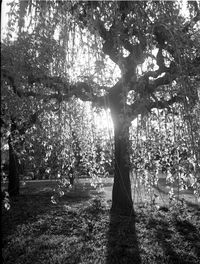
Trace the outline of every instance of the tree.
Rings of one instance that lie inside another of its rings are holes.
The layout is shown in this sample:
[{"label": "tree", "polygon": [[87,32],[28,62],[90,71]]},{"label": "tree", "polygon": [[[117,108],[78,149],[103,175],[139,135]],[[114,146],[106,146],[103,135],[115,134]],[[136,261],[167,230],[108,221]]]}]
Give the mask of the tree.
[{"label": "tree", "polygon": [[[10,90],[3,77],[1,83],[2,87],[1,108],[1,113],[2,133],[6,142],[7,141],[9,148],[9,159],[8,182],[8,191],[11,196],[15,196],[19,194],[20,179],[20,175],[23,171],[21,162],[20,158],[23,147],[26,131],[36,123],[40,111],[35,109],[33,100],[31,103],[28,99],[23,99],[17,92]],[[10,82],[12,79],[10,76]]]},{"label": "tree", "polygon": [[[129,173],[130,169],[129,140],[129,130],[132,121],[139,115],[145,115],[155,108],[162,109],[169,108],[174,104],[184,104],[185,110],[189,113],[198,99],[197,88],[199,84],[200,61],[199,40],[199,30],[200,10],[198,1],[187,2],[189,14],[186,18],[180,11],[180,6],[177,2],[161,1],[74,1],[20,1],[19,7],[16,3],[11,4],[11,17],[18,21],[18,34],[21,38],[31,40],[31,46],[25,61],[26,69],[19,83],[27,82],[30,90],[26,91],[21,85],[17,87],[17,92],[25,96],[38,97],[60,102],[74,96],[79,98],[83,101],[91,101],[98,106],[110,109],[114,127],[115,155],[115,170],[111,212],[129,215],[133,213],[133,205],[131,195],[131,187]],[[120,77],[116,80],[108,78],[108,57],[120,69]],[[86,62],[87,57],[89,62],[85,64],[94,67],[88,69],[83,64],[79,67],[80,62],[79,55]],[[4,72],[4,77],[9,79],[10,71]],[[29,12],[30,23],[27,27],[27,12]],[[79,70],[80,74],[76,74],[74,67]],[[38,85],[43,88],[38,90],[34,88]]]}]

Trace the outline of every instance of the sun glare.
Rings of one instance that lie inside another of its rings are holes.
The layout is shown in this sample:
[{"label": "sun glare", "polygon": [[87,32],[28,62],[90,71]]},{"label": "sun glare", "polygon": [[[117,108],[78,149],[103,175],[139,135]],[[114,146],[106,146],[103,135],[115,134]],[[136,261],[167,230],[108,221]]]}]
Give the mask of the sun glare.
[{"label": "sun glare", "polygon": [[105,131],[108,132],[108,136],[109,135],[113,133],[113,124],[112,119],[110,114],[110,110],[103,110],[99,113],[95,113],[94,116],[94,120],[97,130],[101,131]]},{"label": "sun glare", "polygon": [[1,4],[1,39],[3,38],[6,33],[6,29],[8,21],[8,16],[7,11],[8,13],[8,9],[7,4],[11,1],[7,1],[3,0]]}]

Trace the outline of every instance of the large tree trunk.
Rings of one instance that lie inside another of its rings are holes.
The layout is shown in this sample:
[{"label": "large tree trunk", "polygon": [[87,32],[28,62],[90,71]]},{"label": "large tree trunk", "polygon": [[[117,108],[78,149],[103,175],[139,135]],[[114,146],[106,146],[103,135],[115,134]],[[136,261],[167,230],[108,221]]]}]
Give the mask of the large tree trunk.
[{"label": "large tree trunk", "polygon": [[8,184],[8,192],[11,197],[19,195],[20,182],[19,177],[19,170],[18,158],[16,154],[13,146],[14,144],[14,134],[16,130],[16,126],[14,122],[12,120],[11,127],[11,133],[9,137],[8,143],[9,147],[9,165]]},{"label": "large tree trunk", "polygon": [[133,213],[133,205],[131,191],[131,187],[129,171],[129,146],[128,141],[129,139],[128,128],[122,129],[124,128],[120,129],[115,129],[115,133],[114,137],[115,143],[115,166],[114,181],[112,195],[112,203],[111,212],[113,213],[125,215],[132,215]]},{"label": "large tree trunk", "polygon": [[130,174],[130,162],[129,157],[130,159],[129,131],[130,123],[128,123],[127,119],[125,114],[122,114],[122,109],[123,108],[119,109],[119,104],[117,105],[115,101],[115,107],[111,107],[111,113],[114,125],[114,136],[115,148],[114,152],[115,164],[114,181],[112,195],[112,202],[111,213],[125,215],[133,215],[134,211],[133,210],[133,206],[131,189]]}]

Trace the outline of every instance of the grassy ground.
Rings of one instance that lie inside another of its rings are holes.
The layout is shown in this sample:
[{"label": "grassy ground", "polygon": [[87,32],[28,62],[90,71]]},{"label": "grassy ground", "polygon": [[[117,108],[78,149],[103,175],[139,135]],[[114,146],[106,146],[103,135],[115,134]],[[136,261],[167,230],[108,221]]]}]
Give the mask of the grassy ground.
[{"label": "grassy ground", "polygon": [[3,263],[8,264],[63,264],[90,263],[94,264],[101,263],[109,264],[126,263],[147,263],[152,264],[157,263],[162,264],[166,263],[195,264],[200,263],[200,210],[198,206],[191,206],[183,204],[173,205],[167,209],[143,204],[137,206],[135,210],[135,217],[124,217],[114,216],[110,217],[109,213],[110,203],[101,198],[81,194],[77,192],[77,196],[63,196],[56,205],[50,202],[51,192],[33,193],[29,191],[11,201],[11,209],[7,212],[3,207],[2,212],[2,249]]}]

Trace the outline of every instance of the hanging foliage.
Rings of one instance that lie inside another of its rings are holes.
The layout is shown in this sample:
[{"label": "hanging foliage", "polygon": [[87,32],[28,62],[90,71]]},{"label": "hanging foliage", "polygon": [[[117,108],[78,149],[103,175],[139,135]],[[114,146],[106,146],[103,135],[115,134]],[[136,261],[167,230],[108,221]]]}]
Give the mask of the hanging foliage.
[{"label": "hanging foliage", "polygon": [[[37,99],[37,108],[45,110],[50,108],[63,114],[61,107],[63,102],[68,102],[73,98],[78,98],[83,102],[92,102],[94,106],[110,110],[114,128],[114,179],[112,212],[128,215],[133,214],[133,207],[130,182],[130,164],[144,171],[144,181],[154,183],[162,162],[170,178],[174,175],[180,182],[183,172],[190,162],[195,164],[194,182],[198,182],[196,170],[199,165],[198,140],[195,118],[195,110],[198,103],[199,69],[199,2],[189,0],[186,6],[189,15],[183,15],[180,2],[176,1],[41,1],[34,0],[23,3],[13,1],[10,5],[10,17],[7,37],[3,49],[12,56],[5,56],[3,62],[3,76],[5,87],[13,90],[14,94],[21,98]],[[95,138],[88,133],[96,134],[90,120],[90,131],[85,134],[88,143],[85,147],[86,152],[85,156],[81,153],[84,165],[90,167],[90,176],[102,172],[95,161],[99,159]],[[73,155],[68,157],[70,162],[66,167],[74,168],[74,160],[78,159],[77,152],[82,143],[79,131],[74,130],[72,121],[70,146]],[[137,118],[140,124],[135,134],[137,139],[130,149],[129,141],[131,122]],[[180,156],[187,151],[187,162]],[[130,163],[130,156],[131,148],[133,149],[133,159]],[[148,132],[144,127],[146,121]],[[150,118],[144,122],[146,116]],[[63,160],[62,155],[58,158]]]}]

